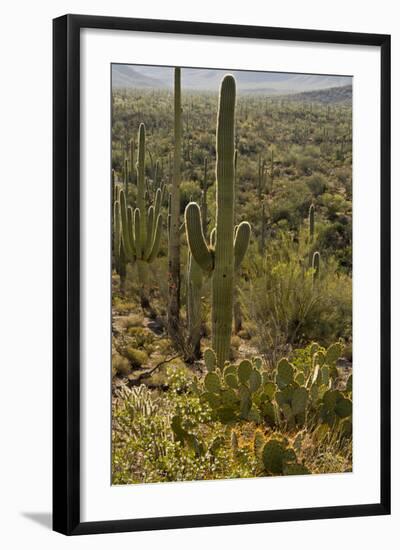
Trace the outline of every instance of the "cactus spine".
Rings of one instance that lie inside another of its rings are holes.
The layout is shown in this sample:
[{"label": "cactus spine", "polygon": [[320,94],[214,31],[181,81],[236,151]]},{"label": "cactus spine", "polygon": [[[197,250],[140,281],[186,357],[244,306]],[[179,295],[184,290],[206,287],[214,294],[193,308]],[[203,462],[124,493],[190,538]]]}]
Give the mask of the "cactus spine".
[{"label": "cactus spine", "polygon": [[197,203],[192,202],[187,205],[185,212],[186,233],[190,251],[194,259],[203,270],[212,274],[212,345],[217,357],[218,365],[223,366],[229,355],[232,329],[233,305],[233,288],[234,270],[240,265],[248,246],[250,235],[250,226],[247,222],[243,222],[234,229],[234,153],[236,85],[234,77],[227,74],[222,81],[219,98],[219,105],[217,126],[216,199],[217,208],[216,215],[216,232],[212,239],[215,244],[215,248],[207,244],[203,231],[200,209]]},{"label": "cactus spine", "polygon": [[154,202],[147,211],[145,197],[145,127],[143,123],[139,126],[138,141],[137,184],[137,201],[135,210],[128,206],[124,190],[120,191],[119,200],[122,234],[122,243],[128,261],[137,264],[140,288],[140,292],[142,307],[148,307],[148,299],[146,290],[148,278],[147,267],[158,255],[161,240],[162,218],[160,213],[161,203],[161,190],[157,189]]},{"label": "cactus spine", "polygon": [[168,258],[169,297],[168,308],[168,331],[172,340],[176,342],[180,340],[180,262],[180,198],[181,164],[182,117],[181,98],[181,69],[177,67],[174,72],[174,138],[173,179],[171,188],[170,213],[170,224]]}]

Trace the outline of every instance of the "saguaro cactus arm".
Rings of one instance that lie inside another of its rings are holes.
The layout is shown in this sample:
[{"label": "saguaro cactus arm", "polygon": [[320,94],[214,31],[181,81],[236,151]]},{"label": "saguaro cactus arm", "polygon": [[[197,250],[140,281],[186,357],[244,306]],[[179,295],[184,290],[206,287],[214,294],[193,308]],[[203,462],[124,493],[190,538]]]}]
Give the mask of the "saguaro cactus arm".
[{"label": "saguaro cactus arm", "polygon": [[119,260],[120,245],[121,237],[121,226],[120,209],[120,205],[119,201],[114,201],[114,218],[113,216],[114,227],[113,238],[114,236],[113,245],[113,249],[115,258],[117,263]]},{"label": "saguaro cactus arm", "polygon": [[213,256],[207,245],[202,228],[202,223],[200,209],[197,203],[192,202],[187,205],[185,212],[185,223],[187,239],[191,253],[194,259],[201,268],[205,271],[212,271],[213,267]]},{"label": "saguaro cactus arm", "polygon": [[129,246],[131,253],[132,260],[134,260],[136,256],[135,242],[134,238],[133,229],[133,211],[131,207],[128,207],[127,214],[128,227],[127,227],[129,243]]},{"label": "saguaro cactus arm", "polygon": [[147,235],[145,248],[144,259],[147,259],[150,255],[152,247],[154,236],[154,232],[157,218],[155,216],[155,210],[153,205],[151,205],[148,210],[147,217]]},{"label": "saguaro cactus arm", "polygon": [[141,253],[140,242],[141,244],[141,211],[137,207],[134,212],[134,234],[137,251],[138,258],[141,259],[142,254]]},{"label": "saguaro cactus arm", "polygon": [[131,247],[131,241],[129,237],[128,211],[126,205],[126,201],[124,192],[121,188],[120,195],[120,202],[119,200],[120,206],[121,221],[122,235],[122,240],[125,252],[129,259],[130,259],[134,256],[134,252]]},{"label": "saguaro cactus arm", "polygon": [[153,240],[149,255],[147,259],[148,262],[150,263],[155,259],[158,254],[160,246],[161,239],[162,225],[162,219],[161,214],[159,214],[156,221],[155,228],[153,234]]},{"label": "saguaro cactus arm", "polygon": [[235,234],[234,247],[235,269],[238,269],[242,262],[247,251],[250,239],[251,231],[251,227],[248,222],[244,221],[237,226]]}]

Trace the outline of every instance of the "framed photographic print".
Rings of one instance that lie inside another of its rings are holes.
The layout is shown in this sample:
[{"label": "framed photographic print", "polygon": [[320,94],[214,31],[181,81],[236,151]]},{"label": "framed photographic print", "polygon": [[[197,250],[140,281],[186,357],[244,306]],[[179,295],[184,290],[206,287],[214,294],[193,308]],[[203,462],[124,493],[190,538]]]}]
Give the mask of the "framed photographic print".
[{"label": "framed photographic print", "polygon": [[385,35],[74,15],[66,15],[54,21],[54,529],[67,535],[389,514],[390,510],[390,37]]}]

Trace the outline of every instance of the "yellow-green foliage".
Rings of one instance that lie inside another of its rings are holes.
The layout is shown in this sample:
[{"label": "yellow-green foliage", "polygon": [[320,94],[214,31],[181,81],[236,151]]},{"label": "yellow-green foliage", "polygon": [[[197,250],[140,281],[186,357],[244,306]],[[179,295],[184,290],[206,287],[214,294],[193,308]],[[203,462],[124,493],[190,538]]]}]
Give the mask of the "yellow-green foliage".
[{"label": "yellow-green foliage", "polygon": [[318,279],[314,285],[313,280],[313,270],[309,266],[309,246],[305,227],[296,239],[291,235],[283,232],[272,242],[268,245],[264,259],[259,259],[253,255],[253,263],[247,266],[252,276],[243,293],[246,308],[246,312],[251,322],[249,325],[260,349],[274,365],[287,351],[288,347],[306,343],[312,339],[326,346],[340,338],[351,338],[352,282],[348,275],[338,272],[337,265],[333,259],[325,260],[322,255]]},{"label": "yellow-green foliage", "polygon": [[[352,315],[352,183],[351,102],[334,103],[336,91],[315,92],[312,104],[302,97],[279,98],[238,93],[234,122],[236,137],[229,131],[230,149],[234,148],[234,193],[230,198],[229,218],[233,217],[232,229],[246,219],[252,226],[251,246],[239,269],[234,271],[235,305],[240,305],[243,328],[230,342],[231,362],[218,364],[212,349],[201,354],[215,335],[212,308],[213,277],[218,239],[209,237],[228,201],[219,201],[214,174],[233,167],[216,149],[217,94],[189,92],[182,87],[181,147],[174,148],[174,97],[169,90],[113,90],[112,160],[114,191],[125,184],[127,206],[133,210],[155,202],[158,185],[170,193],[174,179],[174,150],[182,152],[180,165],[181,187],[173,210],[182,214],[189,200],[197,201],[205,212],[202,196],[205,157],[208,165],[207,215],[201,222],[208,253],[201,289],[201,340],[195,362],[187,365],[181,357],[169,362],[178,347],[186,359],[188,298],[184,281],[188,250],[187,241],[180,231],[181,301],[175,346],[167,335],[167,311],[172,289],[168,253],[168,223],[164,223],[153,261],[139,279],[129,263],[123,288],[118,289],[118,277],[113,277],[113,375],[130,376],[130,385],[141,382],[142,386],[130,388],[113,385],[113,483],[140,483],[352,471],[352,380],[351,376]],[[136,133],[141,122],[148,126],[150,147],[141,147],[140,182],[134,173],[134,155],[137,151]],[[167,198],[158,195],[157,207],[164,220],[168,220]],[[229,336],[231,324],[229,300],[224,302]],[[319,258],[318,276],[313,268],[312,257]],[[152,234],[142,222],[141,233]],[[231,252],[230,238],[222,248]],[[154,212],[145,210],[150,222]],[[152,302],[149,310],[143,295]],[[225,127],[217,133],[226,137]]]},{"label": "yellow-green foliage", "polygon": [[129,360],[125,357],[124,357],[117,353],[116,353],[112,355],[112,366],[115,371],[119,374],[125,375],[130,373],[131,369],[131,366]]}]

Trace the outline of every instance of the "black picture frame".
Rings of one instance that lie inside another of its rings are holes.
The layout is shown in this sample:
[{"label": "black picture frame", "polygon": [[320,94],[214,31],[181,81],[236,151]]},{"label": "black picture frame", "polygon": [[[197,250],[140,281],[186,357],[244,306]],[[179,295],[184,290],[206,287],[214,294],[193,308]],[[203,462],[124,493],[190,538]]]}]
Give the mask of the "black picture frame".
[{"label": "black picture frame", "polygon": [[[70,535],[209,526],[382,515],[390,513],[390,82],[390,36],[386,35],[222,24],[79,15],[66,15],[53,20],[53,281],[53,530]],[[381,334],[380,394],[381,410],[380,473],[381,493],[379,502],[356,505],[228,513],[91,522],[81,522],[80,517],[80,30],[86,28],[249,38],[372,46],[381,47],[381,169],[380,173],[381,213]]]}]

